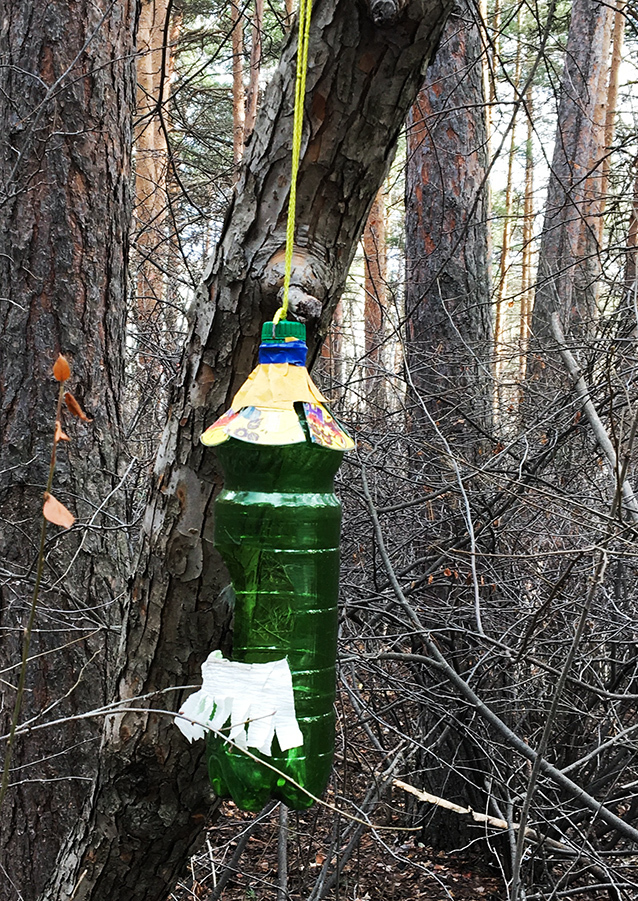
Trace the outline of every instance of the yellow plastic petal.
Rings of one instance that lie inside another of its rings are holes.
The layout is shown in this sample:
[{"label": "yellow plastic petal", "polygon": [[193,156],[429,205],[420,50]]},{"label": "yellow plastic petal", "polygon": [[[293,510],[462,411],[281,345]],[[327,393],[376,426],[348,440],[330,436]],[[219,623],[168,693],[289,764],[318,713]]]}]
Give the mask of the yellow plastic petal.
[{"label": "yellow plastic petal", "polygon": [[209,427],[205,431],[201,436],[200,441],[207,446],[216,446],[222,443],[228,439],[228,433],[226,428],[238,414],[231,409],[225,413]]},{"label": "yellow plastic petal", "polygon": [[236,411],[248,406],[280,410],[292,410],[294,402],[325,403],[325,399],[313,382],[305,367],[283,363],[276,364],[259,364],[235,396],[232,403],[232,409]]},{"label": "yellow plastic petal", "polygon": [[279,446],[303,443],[306,439],[304,428],[294,407],[297,402],[303,403],[305,417],[311,442],[327,448],[343,451],[351,450],[356,444],[323,405],[326,400],[314,384],[305,367],[285,364],[259,364],[235,396],[231,408],[201,435],[201,442],[208,446],[217,446],[232,437],[238,440],[262,445]]}]

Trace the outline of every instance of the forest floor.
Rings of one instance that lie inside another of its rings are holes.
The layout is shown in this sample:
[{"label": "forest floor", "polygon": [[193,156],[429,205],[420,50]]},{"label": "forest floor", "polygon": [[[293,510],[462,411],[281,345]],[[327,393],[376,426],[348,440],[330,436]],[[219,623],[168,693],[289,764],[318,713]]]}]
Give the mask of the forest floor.
[{"label": "forest floor", "polygon": [[[505,901],[506,895],[502,879],[496,870],[475,853],[448,854],[436,851],[404,833],[388,832],[375,834],[368,830],[361,834],[353,853],[340,868],[339,882],[319,897],[329,901],[463,901]],[[221,805],[217,822],[209,830],[205,849],[193,859],[189,879],[183,881],[170,901],[211,901],[217,896],[224,901],[278,901],[278,876],[279,816],[277,807],[253,830],[238,861],[233,859],[244,831],[254,823],[254,815],[241,812],[229,801]],[[322,879],[332,875],[339,863],[334,855],[326,861],[331,845],[335,819],[316,810],[300,813],[290,812],[288,819],[288,868],[287,901],[308,901]],[[214,889],[227,879],[219,896]]]},{"label": "forest floor", "polygon": [[[381,804],[375,811],[374,822],[384,822],[383,832],[363,831],[347,860],[340,862],[333,852],[335,831],[344,827],[344,822],[336,826],[333,812],[322,807],[288,815],[287,863],[288,875],[286,901],[452,901],[506,901],[507,893],[494,856],[486,860],[487,849],[454,853],[438,852],[420,842],[418,836],[392,830],[393,814]],[[192,859],[190,874],[171,896],[170,901],[278,901],[278,892],[279,808],[278,804],[256,824],[255,815],[239,811],[231,801],[219,804],[214,824],[209,829],[204,850]],[[586,888],[586,880],[578,880],[577,901],[609,901],[609,892]],[[533,892],[536,898],[545,898],[553,893],[549,892]],[[341,834],[340,855],[349,840]],[[333,878],[338,865],[339,881]]]},{"label": "forest floor", "polygon": [[[507,901],[508,893],[496,849],[508,857],[506,838],[500,831],[487,837],[484,825],[472,824],[463,833],[471,839],[464,849],[451,853],[432,848],[424,837],[423,823],[436,810],[392,783],[392,776],[384,777],[384,761],[369,745],[354,711],[345,706],[338,720],[338,746],[345,751],[335,753],[335,767],[324,801],[304,811],[288,811],[286,850],[288,875],[285,894],[279,889],[280,804],[272,802],[259,814],[240,811],[232,801],[214,801],[203,849],[192,858],[190,871],[167,901]],[[527,861],[528,901],[611,901],[608,889],[600,890],[600,870],[595,876],[585,861],[544,856],[538,847]],[[617,901],[635,901],[638,882],[638,858],[625,858],[616,876],[620,890],[616,895]],[[535,858],[536,866],[533,881],[528,870]]]}]

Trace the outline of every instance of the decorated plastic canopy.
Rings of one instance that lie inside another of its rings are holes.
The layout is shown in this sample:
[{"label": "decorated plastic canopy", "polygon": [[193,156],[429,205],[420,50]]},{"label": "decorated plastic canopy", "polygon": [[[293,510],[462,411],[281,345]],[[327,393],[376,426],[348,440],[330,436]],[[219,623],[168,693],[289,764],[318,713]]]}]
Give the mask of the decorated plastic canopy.
[{"label": "decorated plastic canopy", "polygon": [[331,771],[334,748],[334,712],[341,505],[334,493],[334,477],[345,451],[355,444],[327,409],[325,400],[305,369],[305,326],[284,321],[264,324],[258,366],[234,398],[231,409],[204,432],[201,441],[215,449],[224,472],[224,486],[215,503],[215,544],[228,567],[235,596],[232,661],[214,651],[202,667],[203,687],[183,705],[177,723],[190,740],[207,735],[209,775],[216,794],[232,798],[243,810],[260,810],[271,796],[296,809],[308,808],[325,789]]},{"label": "decorated plastic canopy", "polygon": [[307,348],[305,342],[305,325],[285,321],[277,324],[274,338],[272,323],[264,323],[258,365],[235,396],[231,408],[205,431],[201,438],[202,443],[208,446],[217,446],[231,438],[250,443],[275,446],[303,443],[307,440],[326,448],[345,451],[354,448],[354,442],[326,408],[326,400],[312,380],[305,366]]}]

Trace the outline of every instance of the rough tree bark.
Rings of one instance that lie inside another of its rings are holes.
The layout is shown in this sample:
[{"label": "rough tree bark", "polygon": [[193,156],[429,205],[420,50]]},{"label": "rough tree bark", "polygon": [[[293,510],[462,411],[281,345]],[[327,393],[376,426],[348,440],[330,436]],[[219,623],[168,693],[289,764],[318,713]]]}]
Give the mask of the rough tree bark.
[{"label": "rough tree bark", "polygon": [[[22,722],[81,713],[104,701],[124,589],[128,552],[122,524],[126,517],[122,491],[116,491],[123,471],[120,444],[126,285],[126,252],[130,207],[131,110],[134,102],[133,39],[134,3],[103,0],[54,0],[37,6],[30,0],[16,0],[4,6],[0,56],[0,312],[0,561],[1,701],[0,734],[4,735],[13,710],[23,631],[32,594],[44,488],[50,455],[57,389],[50,370],[59,351],[69,356],[73,370],[72,389],[94,420],[93,425],[66,425],[73,443],[60,450],[54,492],[78,517],[74,530],[62,533],[56,526],[49,527],[46,566],[33,637]],[[101,729],[85,720],[51,732],[34,732],[14,746],[10,789],[0,815],[0,899],[35,899],[52,869],[64,833],[76,822],[93,775]]]},{"label": "rough tree bark", "polygon": [[427,80],[408,118],[406,197],[406,312],[409,363],[417,391],[431,405],[436,419],[469,403],[473,417],[489,418],[491,409],[490,363],[492,322],[488,255],[486,166],[487,148],[479,30],[465,5],[450,18],[436,60],[429,70]]},{"label": "rough tree bark", "polygon": [[[155,470],[154,484],[145,519],[137,574],[122,634],[118,695],[129,707],[137,696],[198,682],[201,662],[222,641],[226,617],[218,595],[228,579],[212,544],[212,500],[221,478],[212,454],[198,444],[199,433],[225,408],[254,363],[261,320],[273,314],[282,278],[286,207],[288,197],[296,35],[292,34],[262,104],[218,248],[192,311],[190,335]],[[309,58],[308,91],[297,208],[298,228],[291,302],[295,316],[309,321],[311,354],[316,353],[327,328],[372,201],[387,172],[407,111],[414,100],[449,10],[446,0],[405,0],[373,21],[368,7],[348,0],[318,0],[314,8]],[[99,758],[99,772],[84,814],[70,835],[43,899],[73,897],[75,901],[165,899],[201,831],[209,806],[201,747],[190,747],[167,716],[141,709],[138,713],[124,712],[108,719]],[[157,695],[157,707],[178,709],[181,693]]]},{"label": "rough tree bark", "polygon": [[[476,433],[468,421],[486,425],[491,417],[491,358],[493,353],[487,230],[487,149],[480,33],[466,5],[456,8],[443,33],[442,44],[408,120],[406,195],[406,356],[413,390],[411,399],[418,436],[426,436],[425,448],[436,448],[434,455],[415,458],[415,479],[422,466],[429,485],[439,472],[441,480],[456,481],[451,461],[441,470],[441,460],[476,453]],[[421,784],[430,792],[478,808],[485,802],[471,781],[484,766],[469,727],[464,734],[465,710],[432,708],[422,710],[420,728],[430,747],[416,766],[423,772]],[[461,845],[470,835],[463,820],[437,808],[427,827],[427,843],[449,848]],[[450,658],[461,661],[468,652],[465,641],[441,632],[441,640],[449,643]],[[449,505],[442,515],[450,524],[458,519],[460,512]],[[435,620],[443,598],[437,596],[428,614]],[[439,423],[445,435],[453,437],[453,450],[440,438]]]},{"label": "rough tree bark", "polygon": [[605,119],[601,98],[606,98],[609,50],[614,13],[612,7],[595,0],[573,0],[560,95],[557,128],[539,256],[536,294],[532,322],[531,353],[527,371],[537,376],[542,365],[540,356],[551,341],[551,314],[558,311],[565,333],[575,338],[588,336],[595,318],[596,284],[599,268],[595,201],[600,191],[604,153]]}]

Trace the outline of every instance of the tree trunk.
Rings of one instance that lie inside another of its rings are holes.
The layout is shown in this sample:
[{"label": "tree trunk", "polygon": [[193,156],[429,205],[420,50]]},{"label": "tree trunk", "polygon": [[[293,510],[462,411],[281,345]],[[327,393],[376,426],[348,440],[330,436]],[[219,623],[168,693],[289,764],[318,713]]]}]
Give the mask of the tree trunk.
[{"label": "tree trunk", "polygon": [[[626,245],[627,247],[624,274],[624,305],[628,311],[629,321],[633,324],[625,331],[632,334],[637,327],[636,318],[636,309],[638,309],[638,175],[636,175],[633,188],[633,201],[628,224]],[[634,162],[634,166],[638,171],[638,157]]]},{"label": "tree trunk", "polygon": [[498,381],[506,362],[504,358],[505,348],[505,302],[507,297],[509,268],[509,256],[511,236],[511,220],[513,208],[512,196],[513,180],[513,167],[516,150],[516,130],[515,123],[512,123],[512,129],[508,161],[504,216],[499,266],[498,283],[496,295],[494,330],[495,374]]},{"label": "tree trunk", "polygon": [[595,320],[596,285],[599,271],[596,221],[592,205],[599,193],[602,161],[604,154],[604,118],[601,114],[600,98],[605,94],[613,10],[598,0],[574,0],[572,8],[561,87],[556,136],[540,250],[536,293],[532,324],[533,340],[529,371],[537,375],[541,364],[540,357],[551,336],[550,318],[554,311],[559,312],[564,331],[576,338],[586,338]]},{"label": "tree trunk", "polygon": [[167,211],[167,183],[168,149],[160,115],[166,116],[172,53],[168,43],[169,0],[141,0],[137,37],[138,54],[136,63],[137,81],[137,98],[135,140],[135,169],[137,248],[140,259],[137,272],[137,303],[139,324],[142,331],[156,319],[163,298],[167,253],[165,226]]},{"label": "tree trunk", "polygon": [[522,238],[523,247],[522,252],[521,297],[519,324],[519,381],[522,383],[526,376],[527,356],[533,306],[532,267],[533,234],[534,228],[534,196],[533,115],[533,105],[532,90],[530,85],[526,98],[527,126],[524,207]]},{"label": "tree trunk", "polygon": [[378,416],[383,405],[383,384],[381,368],[382,358],[384,314],[387,289],[387,258],[385,216],[385,202],[383,191],[379,190],[373,204],[363,234],[364,264],[364,327],[366,364],[368,372],[366,399],[370,413],[374,416]]},{"label": "tree trunk", "polygon": [[604,132],[604,141],[605,153],[602,165],[602,172],[600,193],[601,197],[601,205],[598,223],[597,238],[599,245],[602,245],[604,220],[603,214],[605,210],[609,184],[610,154],[615,135],[615,123],[616,119],[620,69],[624,40],[624,34],[626,22],[624,9],[626,0],[617,0],[613,26],[612,43],[612,50],[607,91]]},{"label": "tree trunk", "polygon": [[486,175],[487,149],[479,30],[466,9],[450,18],[435,63],[429,68],[428,79],[409,115],[406,188],[406,317],[408,325],[408,358],[416,391],[431,408],[436,420],[452,412],[456,417],[465,408],[485,423],[491,416],[491,387],[490,370],[492,321],[489,284]]},{"label": "tree trunk", "polygon": [[[156,691],[153,707],[177,710],[183,693],[170,688],[198,683],[202,661],[222,640],[228,617],[219,596],[228,579],[213,545],[213,495],[222,480],[213,454],[198,443],[202,430],[223,410],[254,364],[261,321],[274,313],[282,280],[289,180],[296,34],[292,34],[263,100],[219,245],[191,313],[191,331],[155,469],[154,484],[145,518],[136,579],[122,634],[118,694],[130,707],[137,696]],[[447,4],[422,0],[408,2],[394,21],[376,26],[365,8],[348,0],[319,0],[314,8],[309,55],[308,92],[297,203],[297,242],[293,278],[293,315],[309,320],[311,356],[315,354],[324,336],[372,202],[388,170],[398,136],[448,12]],[[99,759],[99,773],[83,817],[70,835],[43,900],[73,896],[74,901],[165,899],[201,832],[210,803],[202,748],[188,744],[168,716],[143,709],[138,713],[124,712],[108,719]]]},{"label": "tree trunk", "polygon": [[381,190],[376,196],[366,223],[363,236],[364,258],[364,312],[365,350],[366,354],[373,354],[380,344],[383,319],[383,310],[386,298],[387,273],[386,258],[385,201]]},{"label": "tree trunk", "polygon": [[262,60],[262,38],[264,7],[263,0],[255,0],[255,5],[251,36],[250,75],[250,79],[246,102],[245,133],[247,137],[252,133],[256,118],[259,96],[259,82]]},{"label": "tree trunk", "polygon": [[245,136],[246,102],[244,83],[244,75],[243,56],[244,50],[243,27],[243,16],[237,1],[231,0],[232,55],[233,91],[233,154],[235,169],[235,181],[239,175],[239,165],[243,157]]},{"label": "tree trunk", "polygon": [[[0,592],[2,735],[13,712],[23,632],[33,590],[42,505],[53,434],[57,388],[51,369],[59,351],[68,356],[74,373],[69,387],[95,421],[91,424],[65,422],[72,443],[60,451],[53,492],[78,516],[76,525],[69,533],[50,525],[40,605],[37,611],[21,721],[39,722],[81,713],[105,702],[127,571],[126,510],[120,480],[124,471],[120,445],[126,286],[126,252],[130,214],[131,111],[134,103],[133,40],[134,4],[56,0],[37,5],[30,0],[14,0],[4,11],[0,75],[0,316],[0,559],[3,565]],[[18,738],[12,755],[11,786],[0,816],[2,858],[1,901],[36,898],[50,873],[65,832],[76,824],[94,772],[101,728],[95,721],[85,720]]]},{"label": "tree trunk", "polygon": [[[488,138],[488,147],[491,148],[492,134],[493,112],[497,102],[496,87],[496,73],[499,69],[500,65],[501,0],[494,0],[491,17],[489,35],[491,39],[491,44],[485,53],[484,67],[487,71],[488,88],[486,94],[487,98],[486,115],[486,127]],[[491,149],[489,155],[491,160]]]},{"label": "tree trunk", "polygon": [[[449,19],[437,56],[408,121],[406,196],[406,281],[407,363],[411,378],[415,425],[414,438],[433,455],[416,457],[415,480],[426,479],[429,486],[438,480],[456,482],[449,455],[473,457],[476,451],[476,433],[468,421],[486,425],[491,417],[491,358],[493,352],[488,262],[486,169],[487,147],[479,30],[465,6]],[[423,708],[419,724],[421,733],[428,736],[428,747],[417,763],[425,789],[449,800],[479,808],[483,803],[481,777],[474,775],[485,769],[478,749],[472,740],[466,711],[451,704],[448,708]],[[462,819],[438,808],[428,819],[426,843],[448,848],[460,846],[470,835]],[[447,598],[435,598],[424,616],[440,630],[441,640],[450,642],[450,658],[460,661],[467,655],[467,645],[444,632],[445,624],[436,616]],[[444,502],[442,516],[449,524],[458,523],[459,510]],[[453,445],[453,450],[441,436],[443,432]],[[480,787],[478,792],[471,783],[474,777]],[[431,689],[428,674],[421,674]]]},{"label": "tree trunk", "polygon": [[[495,392],[500,392],[499,380],[506,365],[506,361],[503,357],[505,350],[505,303],[508,292],[509,268],[509,258],[512,228],[513,196],[513,170],[517,147],[516,142],[516,124],[513,120],[511,127],[510,147],[508,155],[508,160],[504,215],[498,281],[496,293],[494,332],[494,343],[495,361],[494,370],[497,382]],[[515,90],[519,91],[521,76],[521,44],[522,8],[520,6],[517,17],[517,41],[514,82]],[[500,398],[497,398],[496,409],[500,407]]]}]

